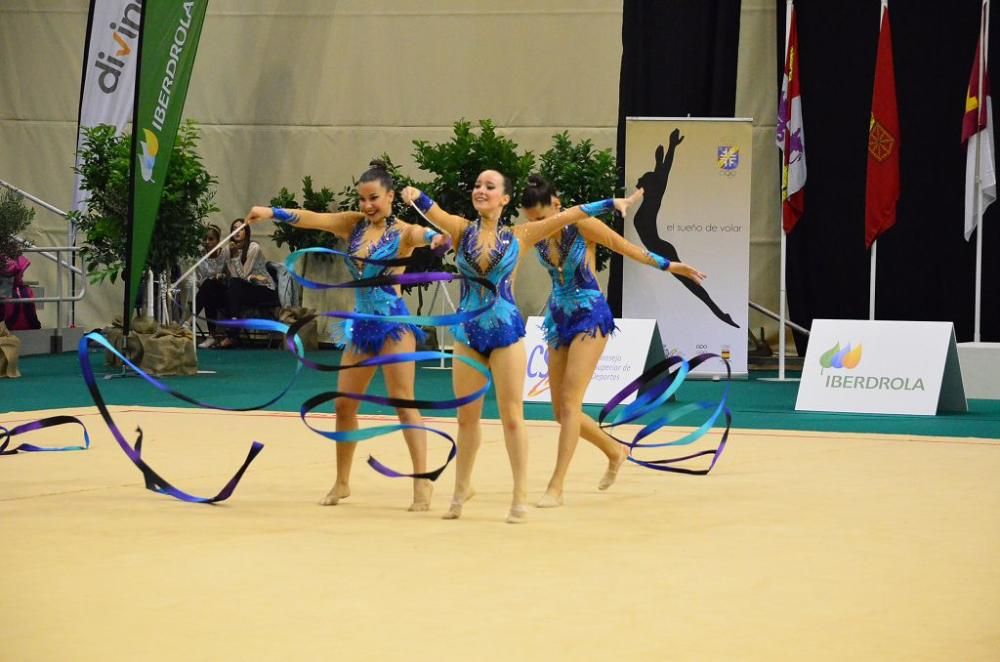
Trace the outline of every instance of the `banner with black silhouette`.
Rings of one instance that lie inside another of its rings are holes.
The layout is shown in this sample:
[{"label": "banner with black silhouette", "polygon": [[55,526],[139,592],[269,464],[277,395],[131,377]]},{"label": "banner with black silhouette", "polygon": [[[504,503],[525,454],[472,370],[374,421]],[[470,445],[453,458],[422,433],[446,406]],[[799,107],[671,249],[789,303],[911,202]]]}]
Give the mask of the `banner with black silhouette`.
[{"label": "banner with black silhouette", "polygon": [[[747,334],[749,290],[749,242],[752,134],[750,119],[627,118],[626,122],[625,171],[626,188],[638,185],[646,190],[642,204],[631,210],[625,224],[625,239],[671,260],[689,263],[708,275],[701,285],[682,277],[665,274],[643,264],[625,259],[623,267],[622,313],[625,318],[652,318],[658,321],[666,354],[689,357],[706,352],[717,353],[730,360],[733,375],[747,375]],[[719,374],[719,366],[710,363],[695,371],[705,376]]]},{"label": "banner with black silhouette", "polygon": [[[78,123],[78,151],[82,147],[83,129],[103,124],[113,125],[120,131],[131,121],[134,102],[134,91],[141,7],[141,0],[91,0],[88,19],[88,27],[81,84]],[[73,209],[81,210],[87,197],[86,191],[81,190],[80,175],[75,175]]]}]

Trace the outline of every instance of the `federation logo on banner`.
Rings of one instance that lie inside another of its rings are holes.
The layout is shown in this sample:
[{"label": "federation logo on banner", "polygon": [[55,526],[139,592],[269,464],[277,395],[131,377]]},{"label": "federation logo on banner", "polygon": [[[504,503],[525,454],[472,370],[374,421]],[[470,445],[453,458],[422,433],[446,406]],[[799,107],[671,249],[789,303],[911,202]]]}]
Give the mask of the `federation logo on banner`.
[{"label": "federation logo on banner", "polygon": [[723,145],[717,147],[717,162],[722,174],[729,175],[733,174],[738,167],[740,162],[739,148],[734,146]]},{"label": "federation logo on banner", "polygon": [[862,356],[862,344],[858,344],[857,347],[852,348],[850,343],[843,349],[838,341],[834,346],[822,354],[819,360],[820,365],[824,369],[845,369],[852,370],[857,367],[861,360]]}]

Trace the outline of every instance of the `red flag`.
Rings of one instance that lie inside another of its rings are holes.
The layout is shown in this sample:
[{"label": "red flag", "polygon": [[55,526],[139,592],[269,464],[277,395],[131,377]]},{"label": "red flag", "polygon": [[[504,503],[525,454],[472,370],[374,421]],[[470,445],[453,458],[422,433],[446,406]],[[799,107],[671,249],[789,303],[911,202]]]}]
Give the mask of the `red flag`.
[{"label": "red flag", "polygon": [[894,225],[896,218],[896,205],[900,192],[899,159],[900,137],[888,6],[886,6],[882,15],[877,57],[868,144],[866,195],[865,240],[867,249],[882,234]]},{"label": "red flag", "polygon": [[791,232],[804,212],[804,188],[806,180],[806,164],[798,62],[799,53],[795,12],[793,7],[789,22],[789,33],[776,131],[776,139],[782,154],[782,192],[783,208],[782,212],[783,228],[786,233]]}]

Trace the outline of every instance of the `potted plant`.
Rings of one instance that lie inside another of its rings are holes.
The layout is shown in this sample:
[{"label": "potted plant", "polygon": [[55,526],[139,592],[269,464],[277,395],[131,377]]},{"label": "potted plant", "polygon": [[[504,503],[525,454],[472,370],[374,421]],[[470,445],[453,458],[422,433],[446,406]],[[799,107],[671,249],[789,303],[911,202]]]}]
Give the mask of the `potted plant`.
[{"label": "potted plant", "polygon": [[[98,283],[108,279],[113,283],[120,277],[125,266],[126,252],[126,234],[131,134],[117,132],[114,126],[100,125],[84,129],[84,141],[76,171],[81,175],[83,188],[90,194],[85,211],[69,213],[84,238],[82,253],[91,282]],[[146,264],[156,274],[171,274],[178,269],[181,262],[200,256],[205,232],[204,220],[218,209],[214,204],[217,179],[208,172],[197,152],[199,133],[194,123],[188,119],[180,125],[174,145]]]},{"label": "potted plant", "polygon": [[10,263],[14,263],[22,254],[22,247],[20,241],[15,237],[26,229],[35,215],[35,210],[24,204],[22,195],[12,190],[5,188],[0,188],[0,298],[11,297],[13,280],[11,274],[12,268]]},{"label": "potted plant", "polygon": [[[554,185],[564,208],[594,200],[622,194],[617,182],[616,160],[610,149],[596,150],[589,138],[576,143],[571,140],[567,131],[553,135],[553,147],[540,156],[540,174]],[[612,253],[605,246],[597,245],[596,268],[599,272],[605,268]],[[597,217],[615,230],[621,232],[622,228],[615,215],[609,212]]]}]

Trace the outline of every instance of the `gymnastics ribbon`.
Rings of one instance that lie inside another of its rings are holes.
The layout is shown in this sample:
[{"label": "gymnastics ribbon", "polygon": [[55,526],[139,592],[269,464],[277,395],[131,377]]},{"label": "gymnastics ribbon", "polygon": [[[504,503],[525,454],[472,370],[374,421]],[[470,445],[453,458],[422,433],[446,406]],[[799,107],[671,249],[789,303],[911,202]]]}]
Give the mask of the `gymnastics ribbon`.
[{"label": "gymnastics ribbon", "polygon": [[[375,356],[350,366],[323,364],[312,361],[302,356],[297,357],[300,363],[314,370],[325,372],[335,372],[351,368],[372,367],[445,358],[462,361],[484,376],[484,386],[462,397],[443,400],[403,399],[338,391],[329,391],[310,398],[301,407],[300,416],[306,426],[317,434],[339,443],[354,443],[392,432],[410,429],[421,429],[446,439],[451,446],[445,463],[432,471],[418,473],[402,473],[389,468],[372,456],[368,457],[368,463],[374,470],[388,477],[409,477],[436,480],[457,453],[457,444],[449,434],[432,427],[398,423],[351,431],[323,431],[311,425],[307,419],[308,414],[320,405],[340,397],[399,408],[428,409],[451,409],[470,403],[485,395],[492,383],[488,368],[473,359],[434,351],[413,352]],[[353,280],[343,283],[325,283],[308,279],[295,272],[295,264],[303,256],[310,253],[338,256],[384,267],[404,266],[410,262],[408,258],[389,259],[357,258],[340,251],[318,247],[297,250],[286,258],[285,265],[289,275],[304,287],[310,289],[355,288],[369,288],[401,285],[406,286],[438,282],[465,281],[476,282],[496,296],[496,287],[487,279],[443,272],[389,274]],[[328,311],[315,316],[308,316],[296,322],[288,331],[290,336],[315,317],[320,316],[349,320],[368,320],[427,326],[444,326],[458,324],[472,320],[492,307],[492,299],[487,299],[487,303],[479,308],[440,315],[385,315],[340,311]]]},{"label": "gymnastics ribbon", "polygon": [[[20,452],[56,452],[86,450],[90,445],[90,440],[88,432],[82,421],[73,416],[61,415],[38,420],[9,429],[0,424],[0,456],[16,454]],[[12,448],[8,448],[12,438],[21,434],[65,424],[79,424],[83,431],[84,445],[54,447],[56,448],[42,447],[27,443],[23,443]]]},{"label": "gymnastics ribbon", "polygon": [[[353,443],[398,430],[421,429],[445,438],[451,445],[445,464],[431,471],[411,474],[397,472],[370,456],[368,462],[375,470],[386,476],[437,479],[457,453],[457,444],[449,434],[431,427],[399,424],[342,432],[328,432],[315,428],[307,419],[308,414],[319,405],[339,397],[405,408],[449,409],[469,403],[483,396],[491,386],[489,371],[476,361],[465,357],[453,357],[441,352],[425,351],[373,357],[350,366],[331,366],[308,360],[297,334],[301,328],[316,316],[307,316],[290,327],[277,321],[256,319],[215,321],[219,326],[284,333],[283,344],[297,359],[295,371],[278,394],[254,405],[239,407],[228,407],[196,399],[168,386],[147,373],[116,349],[103,335],[94,332],[86,334],[78,344],[78,356],[84,381],[104,421],[124,453],[141,472],[147,489],[187,502],[198,503],[218,503],[230,497],[250,465],[263,448],[263,444],[254,440],[244,461],[227,483],[212,497],[195,496],[176,487],[153,469],[142,457],[143,431],[138,427],[136,441],[131,445],[114,421],[98,388],[89,353],[90,342],[101,345],[156,389],[171,396],[199,407],[228,411],[251,411],[269,406],[287,393],[303,367],[329,372],[355,368],[448,358],[461,360],[484,375],[484,387],[462,397],[445,400],[414,400],[332,391],[309,398],[300,408],[300,416],[307,427],[322,436],[340,443]],[[89,449],[90,439],[85,426],[73,417],[57,416],[22,425],[10,430],[0,426],[0,456],[17,452],[81,450]],[[325,284],[307,280],[295,274],[291,267],[306,252],[324,252],[385,266],[404,266],[408,260],[378,260],[352,257],[341,252],[324,249],[305,249],[292,254],[286,262],[292,275],[305,286],[315,288],[337,287],[350,288],[408,285],[457,280],[475,280],[495,294],[495,288],[488,280],[438,273],[388,275],[336,284]],[[83,427],[85,445],[48,448],[25,444],[7,450],[11,437],[34,430],[75,422]],[[331,310],[323,315],[345,319],[363,319],[427,325],[457,324],[469,321],[489,308],[485,306],[480,309],[441,316],[384,316]]]},{"label": "gymnastics ribbon", "polygon": [[[169,387],[144,371],[122,354],[101,334],[92,331],[82,337],[78,346],[78,358],[85,383],[104,421],[118,444],[129,459],[141,471],[147,489],[187,502],[198,503],[218,503],[229,498],[249,466],[264,447],[260,442],[253,442],[245,460],[236,472],[217,494],[211,497],[199,497],[178,489],[154,470],[141,456],[143,437],[142,428],[137,428],[137,438],[134,446],[128,442],[114,421],[98,388],[90,360],[89,346],[91,342],[101,345],[128,366],[139,376],[157,389],[174,397],[201,407],[230,411],[248,411],[265,407],[276,401],[288,391],[301,369],[301,365],[297,365],[292,377],[279,394],[261,404],[250,407],[226,407],[198,400]],[[243,328],[284,332],[288,329],[287,325],[268,320],[241,320],[238,325]],[[296,336],[291,344],[299,354],[304,352],[300,340]]]},{"label": "gymnastics ribbon", "polygon": [[[732,422],[731,412],[726,405],[730,389],[731,373],[729,362],[716,354],[704,353],[696,356],[689,361],[679,356],[669,357],[651,367],[616,394],[600,411],[598,425],[615,440],[629,448],[628,460],[640,466],[659,471],[696,475],[707,475],[714,467],[725,449]],[[649,414],[665,403],[681,386],[692,369],[713,358],[718,358],[724,362],[727,374],[725,387],[719,403],[699,402],[683,405],[645,424],[631,441],[625,441],[610,433],[615,426],[631,422]],[[725,416],[726,426],[719,444],[716,448],[678,457],[655,460],[642,460],[633,456],[635,449],[690,445],[702,437],[713,427],[720,416]],[[691,413],[711,409],[711,413],[704,423],[679,439],[667,442],[651,443],[641,441],[661,428]],[[712,456],[711,464],[705,470],[671,466],[703,456]],[[639,392],[635,400],[612,416],[612,412],[630,395]]]}]

